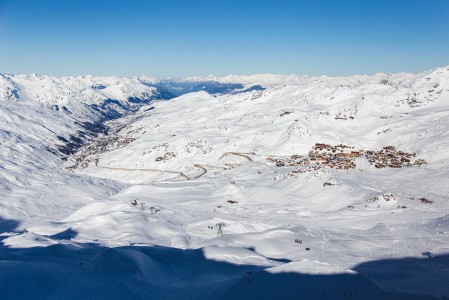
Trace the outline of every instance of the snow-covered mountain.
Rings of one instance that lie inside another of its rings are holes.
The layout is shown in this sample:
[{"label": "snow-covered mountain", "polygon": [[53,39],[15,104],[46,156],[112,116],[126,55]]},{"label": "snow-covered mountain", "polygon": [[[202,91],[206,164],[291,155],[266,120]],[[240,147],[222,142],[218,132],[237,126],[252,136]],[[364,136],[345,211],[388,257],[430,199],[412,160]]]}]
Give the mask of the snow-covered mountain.
[{"label": "snow-covered mountain", "polygon": [[188,78],[175,81],[150,78],[66,77],[1,74],[0,81],[0,283],[7,298],[209,298],[294,298],[296,294],[308,299],[355,297],[366,299],[407,299],[448,297],[447,279],[449,228],[449,66],[418,74],[378,74],[336,78],[287,75],[264,75]]},{"label": "snow-covered mountain", "polygon": [[[447,95],[448,85],[447,80],[448,70],[439,69],[410,78],[409,74],[371,78],[365,81],[361,78],[338,79],[334,82],[317,78],[304,80],[302,84],[275,87],[260,91],[214,96],[204,92],[190,93],[167,102],[154,102],[150,109],[144,107],[138,112],[109,125],[120,129],[97,142],[101,145],[89,144],[79,154],[72,157],[76,166],[82,164],[89,169],[82,172],[102,173],[98,166],[122,168],[163,168],[188,172],[195,170],[194,164],[219,164],[223,168],[223,154],[241,152],[258,157],[281,157],[307,154],[316,143],[343,144],[359,149],[376,150],[392,145],[401,150],[417,154],[431,163],[448,159],[448,153],[444,150],[447,137],[445,112],[449,104]],[[150,172],[137,176],[131,173],[116,174],[107,170],[104,175],[117,179],[117,176],[130,177],[131,181],[144,182],[164,175]],[[109,148],[104,146],[108,138],[126,141],[120,145],[109,143]]]}]

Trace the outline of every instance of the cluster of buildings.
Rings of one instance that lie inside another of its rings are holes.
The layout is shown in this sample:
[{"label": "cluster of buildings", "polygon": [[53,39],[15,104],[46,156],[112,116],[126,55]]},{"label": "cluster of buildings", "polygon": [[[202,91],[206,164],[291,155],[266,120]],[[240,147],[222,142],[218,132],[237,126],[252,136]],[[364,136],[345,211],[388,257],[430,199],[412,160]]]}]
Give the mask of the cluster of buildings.
[{"label": "cluster of buildings", "polygon": [[[397,151],[394,146],[387,146],[379,151],[365,151],[365,157],[372,166],[374,164],[376,168],[383,168],[387,167],[394,168],[401,168],[405,166],[412,166],[412,158],[416,157],[416,153],[410,153],[401,151]],[[424,162],[424,160],[419,160]]]},{"label": "cluster of buildings", "polygon": [[136,138],[122,137],[114,136],[106,136],[108,137],[99,139],[93,143],[88,145],[81,148],[79,152],[72,156],[73,164],[66,169],[72,170],[78,168],[86,168],[92,160],[94,160],[92,156],[117,149],[123,147],[137,139]]},{"label": "cluster of buildings", "polygon": [[313,146],[311,151],[306,156],[294,155],[288,158],[268,158],[275,162],[277,166],[303,166],[313,170],[318,166],[323,167],[327,167],[337,169],[354,169],[356,166],[356,158],[363,158],[368,160],[369,164],[379,168],[400,168],[408,166],[426,164],[427,162],[422,159],[415,159],[417,153],[411,153],[397,150],[394,146],[384,146],[380,151],[362,150],[356,150],[352,147],[341,144],[333,146],[329,144],[318,143]]}]

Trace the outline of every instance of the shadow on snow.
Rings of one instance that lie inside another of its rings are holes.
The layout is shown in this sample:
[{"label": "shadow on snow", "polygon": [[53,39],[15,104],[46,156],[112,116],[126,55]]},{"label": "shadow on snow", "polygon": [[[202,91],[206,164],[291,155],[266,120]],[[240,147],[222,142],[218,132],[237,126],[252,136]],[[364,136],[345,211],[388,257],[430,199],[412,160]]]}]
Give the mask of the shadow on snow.
[{"label": "shadow on snow", "polygon": [[[153,246],[131,246],[108,248],[95,243],[81,244],[77,246],[60,244],[43,247],[36,247],[20,249],[8,248],[0,241],[0,286],[2,299],[204,299],[448,299],[447,287],[449,255],[435,256],[424,253],[422,258],[387,259],[363,263],[353,268],[355,274],[306,274],[289,272],[273,273],[262,266],[235,264],[208,259],[202,249],[184,250],[173,248]],[[4,233],[14,231],[19,222],[0,218],[0,236],[4,237]],[[382,288],[386,281],[390,287],[396,283],[404,288],[404,284],[410,286],[408,294]],[[69,229],[50,237],[56,239],[69,239],[77,235],[75,230]],[[427,294],[413,294],[414,286],[427,284],[431,287]],[[435,289],[437,294],[431,295]]]}]

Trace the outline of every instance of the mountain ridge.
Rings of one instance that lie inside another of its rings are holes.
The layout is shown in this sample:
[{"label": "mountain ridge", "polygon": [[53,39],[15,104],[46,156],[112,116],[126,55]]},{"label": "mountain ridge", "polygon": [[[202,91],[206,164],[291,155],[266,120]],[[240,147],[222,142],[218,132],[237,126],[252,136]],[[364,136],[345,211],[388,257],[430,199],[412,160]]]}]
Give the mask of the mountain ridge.
[{"label": "mountain ridge", "polygon": [[[298,282],[314,282],[304,295],[334,299],[354,295],[403,299],[447,298],[446,271],[449,236],[449,194],[447,188],[449,161],[449,70],[445,67],[419,74],[377,75],[370,77],[292,79],[280,85],[274,76],[255,89],[254,78],[242,78],[240,83],[218,83],[214,81],[184,82],[141,82],[131,79],[121,82],[114,79],[56,79],[49,77],[0,76],[0,284],[13,298],[30,298],[31,289],[10,288],[20,283],[32,286],[41,279],[41,269],[59,284],[50,291],[40,289],[37,297],[59,296],[69,291],[75,295],[96,295],[114,285],[122,297],[154,296],[173,297],[174,291],[198,298],[219,295],[240,299],[250,296],[275,295],[281,289],[285,298],[304,289]],[[159,99],[164,84],[170,99]]]}]

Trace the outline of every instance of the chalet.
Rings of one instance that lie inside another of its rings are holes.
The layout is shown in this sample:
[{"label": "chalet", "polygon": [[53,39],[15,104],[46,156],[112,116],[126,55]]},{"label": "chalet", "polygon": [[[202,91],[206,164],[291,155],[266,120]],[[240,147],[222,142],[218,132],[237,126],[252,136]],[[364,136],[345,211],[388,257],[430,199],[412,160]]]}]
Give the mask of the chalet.
[{"label": "chalet", "polygon": [[415,165],[419,165],[420,166],[424,164],[427,164],[427,161],[423,159],[417,159],[414,163]]},{"label": "chalet", "polygon": [[385,150],[396,151],[396,148],[393,146],[386,146],[382,148]]},{"label": "chalet", "polygon": [[319,154],[316,158],[316,160],[322,162],[327,161],[327,160],[324,156],[320,155]]},{"label": "chalet", "polygon": [[354,157],[359,157],[360,156],[360,152],[356,151],[350,151],[352,152],[348,155],[351,157],[356,158]]},{"label": "chalet", "polygon": [[402,164],[400,162],[396,161],[392,161],[389,165],[389,167],[394,168],[402,168]]},{"label": "chalet", "polygon": [[285,165],[285,163],[281,161],[276,161],[276,166],[279,167],[284,167]]}]

